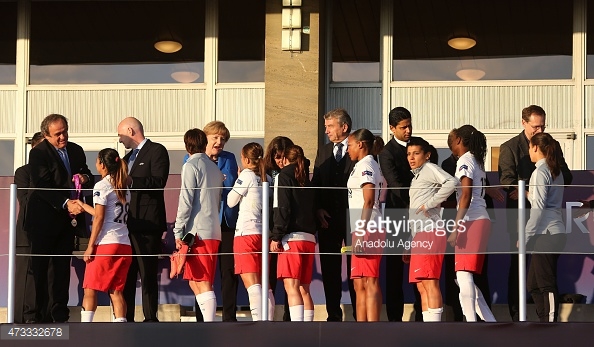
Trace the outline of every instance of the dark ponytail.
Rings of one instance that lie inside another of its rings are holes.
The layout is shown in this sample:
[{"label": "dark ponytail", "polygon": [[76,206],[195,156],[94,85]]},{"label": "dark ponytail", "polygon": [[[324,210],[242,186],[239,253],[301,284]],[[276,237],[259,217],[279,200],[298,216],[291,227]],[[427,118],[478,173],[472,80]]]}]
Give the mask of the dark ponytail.
[{"label": "dark ponytail", "polygon": [[559,142],[554,139],[549,133],[539,133],[532,136],[530,141],[531,145],[536,146],[542,152],[545,157],[546,163],[550,170],[552,176],[554,180],[560,175],[561,171],[561,162],[559,156],[560,146]]},{"label": "dark ponytail", "polygon": [[117,151],[111,148],[105,148],[98,153],[98,160],[106,167],[107,171],[111,178],[111,182],[113,186],[117,197],[119,201],[125,204],[126,202],[127,189],[128,169],[126,162],[121,159]]},{"label": "dark ponytail", "polygon": [[290,164],[295,164],[295,177],[298,183],[301,187],[305,186],[309,182],[309,178],[305,166],[305,158],[303,150],[300,146],[296,145],[288,147],[285,151],[284,157],[288,160]]},{"label": "dark ponytail", "polygon": [[245,145],[242,149],[242,155],[246,158],[250,160],[254,165],[257,170],[257,172],[261,179],[261,182],[266,182],[266,173],[265,162],[263,158],[264,151],[261,145],[254,142],[252,142]]},{"label": "dark ponytail", "polygon": [[467,148],[469,152],[473,155],[483,170],[487,151],[487,144],[485,135],[481,132],[477,130],[474,126],[470,125],[465,125],[457,129],[452,130],[455,136],[461,139],[463,146]]}]

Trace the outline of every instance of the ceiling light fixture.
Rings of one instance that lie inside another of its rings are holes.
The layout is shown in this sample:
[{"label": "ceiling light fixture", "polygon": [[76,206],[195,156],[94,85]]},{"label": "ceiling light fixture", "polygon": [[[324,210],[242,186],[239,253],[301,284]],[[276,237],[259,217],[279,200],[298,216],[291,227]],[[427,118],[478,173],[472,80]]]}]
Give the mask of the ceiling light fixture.
[{"label": "ceiling light fixture", "polygon": [[165,53],[174,53],[182,49],[182,45],[180,42],[173,40],[162,40],[155,42],[154,47],[159,51]]},{"label": "ceiling light fixture", "polygon": [[485,75],[485,71],[478,69],[461,69],[456,72],[457,76],[461,79],[465,81],[474,81],[482,79]]},{"label": "ceiling light fixture", "polygon": [[200,74],[196,72],[190,71],[176,71],[171,74],[171,77],[176,81],[180,83],[191,83],[197,80],[200,76]]},{"label": "ceiling light fixture", "polygon": [[455,37],[448,40],[448,45],[453,48],[459,50],[466,50],[471,48],[475,46],[476,44],[476,40],[472,38],[468,37]]}]

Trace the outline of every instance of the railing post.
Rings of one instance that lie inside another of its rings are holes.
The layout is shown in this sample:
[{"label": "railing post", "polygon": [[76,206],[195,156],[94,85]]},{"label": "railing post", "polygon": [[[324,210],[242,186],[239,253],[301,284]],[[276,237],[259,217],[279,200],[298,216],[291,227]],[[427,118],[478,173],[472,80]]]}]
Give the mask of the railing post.
[{"label": "railing post", "polygon": [[519,322],[526,322],[526,308],[527,303],[526,292],[526,237],[525,233],[526,221],[526,214],[525,216],[526,208],[526,181],[520,180],[518,183],[518,258],[519,256],[518,264],[519,268],[518,271],[519,279]]},{"label": "railing post", "polygon": [[263,182],[262,185],[262,258],[261,286],[262,290],[261,300],[262,298],[260,317],[260,321],[268,321],[268,302],[269,280],[269,247],[270,243],[269,238],[269,196],[270,182]]}]

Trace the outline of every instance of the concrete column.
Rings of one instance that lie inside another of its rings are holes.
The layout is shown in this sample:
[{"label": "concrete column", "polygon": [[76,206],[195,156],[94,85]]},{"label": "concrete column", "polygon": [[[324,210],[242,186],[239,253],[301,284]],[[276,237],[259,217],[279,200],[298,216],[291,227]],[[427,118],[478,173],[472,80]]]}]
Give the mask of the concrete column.
[{"label": "concrete column", "polygon": [[322,70],[324,48],[319,46],[323,41],[323,29],[320,12],[324,5],[324,1],[312,0],[304,0],[301,7],[302,17],[302,26],[309,26],[310,34],[301,34],[302,50],[293,52],[281,50],[281,41],[282,27],[281,22],[282,0],[266,0],[265,85],[265,146],[269,143],[271,139],[277,136],[287,136],[304,149],[306,157],[310,159],[312,168],[319,143],[323,142],[320,119],[323,114],[323,84],[324,74]]}]

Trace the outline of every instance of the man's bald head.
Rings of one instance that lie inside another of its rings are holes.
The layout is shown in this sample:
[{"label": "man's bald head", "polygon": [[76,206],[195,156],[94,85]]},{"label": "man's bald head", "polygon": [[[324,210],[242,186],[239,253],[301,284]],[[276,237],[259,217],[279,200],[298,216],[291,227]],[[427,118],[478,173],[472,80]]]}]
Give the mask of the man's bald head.
[{"label": "man's bald head", "polygon": [[135,148],[145,139],[144,132],[142,123],[134,117],[127,117],[120,122],[117,129],[119,138],[119,142],[123,144],[126,149]]}]

